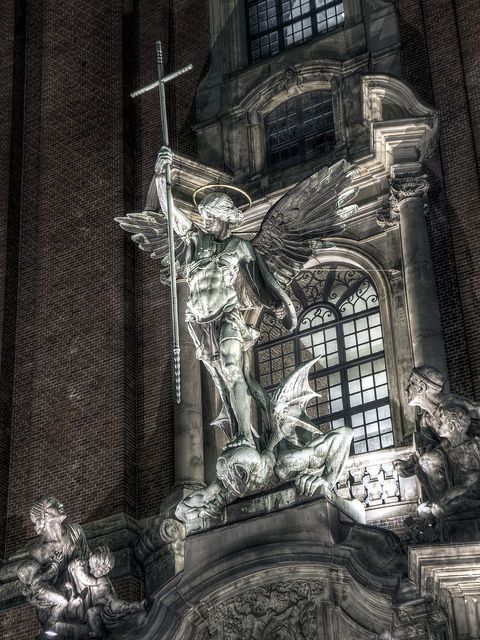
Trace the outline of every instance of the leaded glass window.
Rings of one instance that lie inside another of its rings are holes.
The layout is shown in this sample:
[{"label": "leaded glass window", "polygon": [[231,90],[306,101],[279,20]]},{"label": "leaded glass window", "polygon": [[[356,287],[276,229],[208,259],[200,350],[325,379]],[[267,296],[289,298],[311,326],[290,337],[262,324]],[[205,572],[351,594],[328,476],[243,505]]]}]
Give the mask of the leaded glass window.
[{"label": "leaded glass window", "polygon": [[353,427],[353,453],[360,453],[386,448],[394,445],[383,337],[377,293],[373,282],[367,273],[339,264],[303,272],[293,281],[289,292],[296,307],[299,318],[298,328],[294,334],[285,333],[279,321],[264,313],[260,326],[260,336],[254,354],[257,379],[266,390],[271,391],[301,364],[320,356],[320,361],[313,367],[310,375],[311,385],[320,396],[311,402],[306,410],[312,420],[324,430],[347,426]]},{"label": "leaded glass window", "polygon": [[335,144],[335,136],[332,99],[331,92],[327,90],[322,90],[299,95],[284,102],[266,116],[265,121],[265,130],[267,142],[267,155],[269,168],[273,170],[290,166],[302,161],[318,156],[331,150]]},{"label": "leaded glass window", "polygon": [[250,54],[252,62],[275,55],[283,50],[307,41],[316,35],[330,31],[344,22],[343,0],[247,0],[247,20],[250,48]]}]

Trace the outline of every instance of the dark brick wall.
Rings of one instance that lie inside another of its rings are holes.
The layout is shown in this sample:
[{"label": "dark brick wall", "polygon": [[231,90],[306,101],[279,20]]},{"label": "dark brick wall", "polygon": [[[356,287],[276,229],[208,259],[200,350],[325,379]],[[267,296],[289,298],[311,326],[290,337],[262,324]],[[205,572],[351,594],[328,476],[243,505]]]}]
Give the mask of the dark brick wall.
[{"label": "dark brick wall", "polygon": [[28,605],[20,607],[16,607],[0,613],[0,637],[4,640],[33,640],[37,634],[41,631],[34,608]]},{"label": "dark brick wall", "polygon": [[19,214],[18,198],[21,182],[23,109],[23,60],[25,45],[24,15],[20,2],[12,3],[2,12],[2,21],[0,25],[0,112],[3,116],[0,120],[0,557],[4,557],[7,508],[9,468],[11,411],[13,388],[13,379],[16,309],[16,285],[17,281]]},{"label": "dark brick wall", "polygon": [[32,531],[27,512],[34,496],[48,492],[63,500],[73,521],[93,520],[121,511],[136,515],[136,459],[135,424],[128,396],[130,368],[124,354],[132,319],[126,296],[128,265],[124,249],[125,239],[112,222],[112,216],[124,214],[123,74],[122,63],[122,10],[93,1],[61,4],[37,1],[27,2],[26,26],[24,158],[21,197],[20,265],[18,283],[17,334],[14,400],[13,404],[7,551],[12,553]]},{"label": "dark brick wall", "polygon": [[477,220],[480,203],[478,160],[480,101],[480,84],[478,79],[479,55],[478,50],[480,7],[474,0],[397,0],[402,49],[402,67],[404,75],[422,97],[440,112],[440,139],[438,161],[432,163],[432,188],[430,194],[431,207],[428,218],[435,272],[440,303],[451,383],[454,390],[480,398],[480,340],[477,321],[480,301],[480,272],[479,231]]}]

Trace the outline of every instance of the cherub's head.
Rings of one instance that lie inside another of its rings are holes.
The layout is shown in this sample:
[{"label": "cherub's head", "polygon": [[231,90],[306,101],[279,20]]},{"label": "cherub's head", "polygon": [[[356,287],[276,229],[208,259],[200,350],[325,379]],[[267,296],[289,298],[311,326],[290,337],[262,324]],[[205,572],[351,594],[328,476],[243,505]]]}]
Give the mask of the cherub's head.
[{"label": "cherub's head", "polygon": [[20,564],[17,570],[17,574],[19,579],[22,583],[26,585],[30,585],[39,571],[40,569],[40,564],[36,561],[32,559],[27,559]]},{"label": "cherub's head", "polygon": [[202,217],[204,225],[207,231],[215,232],[217,227],[224,226],[229,230],[242,224],[244,217],[243,212],[236,207],[232,199],[226,194],[218,191],[214,191],[209,194],[202,200],[198,206],[198,210]]},{"label": "cherub's head", "polygon": [[426,408],[426,403],[437,396],[443,389],[445,382],[445,378],[438,370],[433,367],[425,366],[420,366],[413,369],[411,373],[406,391],[407,395],[408,404],[412,406],[418,406],[422,408]]},{"label": "cherub's head", "polygon": [[464,405],[453,402],[442,406],[439,409],[438,419],[434,421],[434,427],[439,436],[447,439],[451,441],[456,440],[461,442],[467,432],[471,422],[471,418],[470,411]]},{"label": "cherub's head", "polygon": [[95,578],[107,575],[110,572],[114,565],[114,557],[108,547],[98,547],[90,556],[88,561],[90,572]]},{"label": "cherub's head", "polygon": [[49,528],[58,526],[65,520],[66,516],[63,506],[56,498],[47,496],[45,496],[35,500],[30,510],[30,517],[34,526],[36,533],[40,535],[44,533]]}]

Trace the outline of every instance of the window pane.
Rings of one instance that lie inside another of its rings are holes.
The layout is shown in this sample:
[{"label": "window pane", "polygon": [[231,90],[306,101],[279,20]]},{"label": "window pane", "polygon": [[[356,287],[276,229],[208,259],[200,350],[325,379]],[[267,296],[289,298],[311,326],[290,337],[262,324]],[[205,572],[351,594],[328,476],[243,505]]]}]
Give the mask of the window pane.
[{"label": "window pane", "polygon": [[[335,145],[335,138],[331,92],[327,91],[318,91],[301,95],[287,100],[265,117],[265,127],[267,142],[269,164],[271,169],[286,167],[329,151]],[[312,34],[310,18],[292,22],[284,28],[284,35],[286,46],[296,44],[301,40],[309,38]]]},{"label": "window pane", "polygon": [[[271,390],[300,365],[319,357],[319,361],[310,369],[310,386],[319,395],[308,404],[307,415],[324,430],[345,426],[352,427],[354,434],[353,450],[356,454],[394,445],[393,428],[388,395],[388,384],[380,314],[378,308],[378,298],[373,283],[365,273],[339,265],[330,265],[314,271],[306,271],[299,275],[289,291],[301,319],[296,336],[274,340],[257,346],[256,353],[257,376]],[[262,323],[260,336],[283,335],[270,330],[266,333]],[[282,113],[288,116],[288,108],[284,106]]]},{"label": "window pane", "polygon": [[[316,33],[326,32],[336,27],[344,21],[343,4],[342,0],[318,0],[312,5],[311,0],[281,0],[279,6],[276,0],[248,0],[248,26],[250,42],[250,50],[253,61],[272,56],[280,51],[279,30],[283,29],[283,47],[288,48],[306,41]],[[318,146],[318,141],[310,139],[309,144],[313,147]],[[267,40],[261,42],[259,37],[266,34]],[[270,37],[274,34],[276,37],[275,41]]]}]

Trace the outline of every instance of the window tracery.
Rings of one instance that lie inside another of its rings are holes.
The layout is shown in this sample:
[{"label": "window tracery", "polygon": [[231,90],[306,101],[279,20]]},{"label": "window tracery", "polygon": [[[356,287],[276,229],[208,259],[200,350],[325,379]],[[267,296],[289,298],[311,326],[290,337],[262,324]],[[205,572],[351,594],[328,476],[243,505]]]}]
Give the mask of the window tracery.
[{"label": "window tracery", "polygon": [[290,293],[299,317],[298,327],[294,334],[288,334],[277,320],[265,314],[261,319],[259,340],[255,352],[255,367],[258,378],[263,387],[271,391],[301,364],[320,356],[320,361],[312,369],[311,386],[320,395],[306,408],[310,418],[323,429],[328,430],[344,426],[351,426],[354,434],[353,453],[360,453],[386,448],[394,445],[383,337],[377,293],[374,283],[366,273],[342,264],[334,264],[301,273],[291,284]]}]

